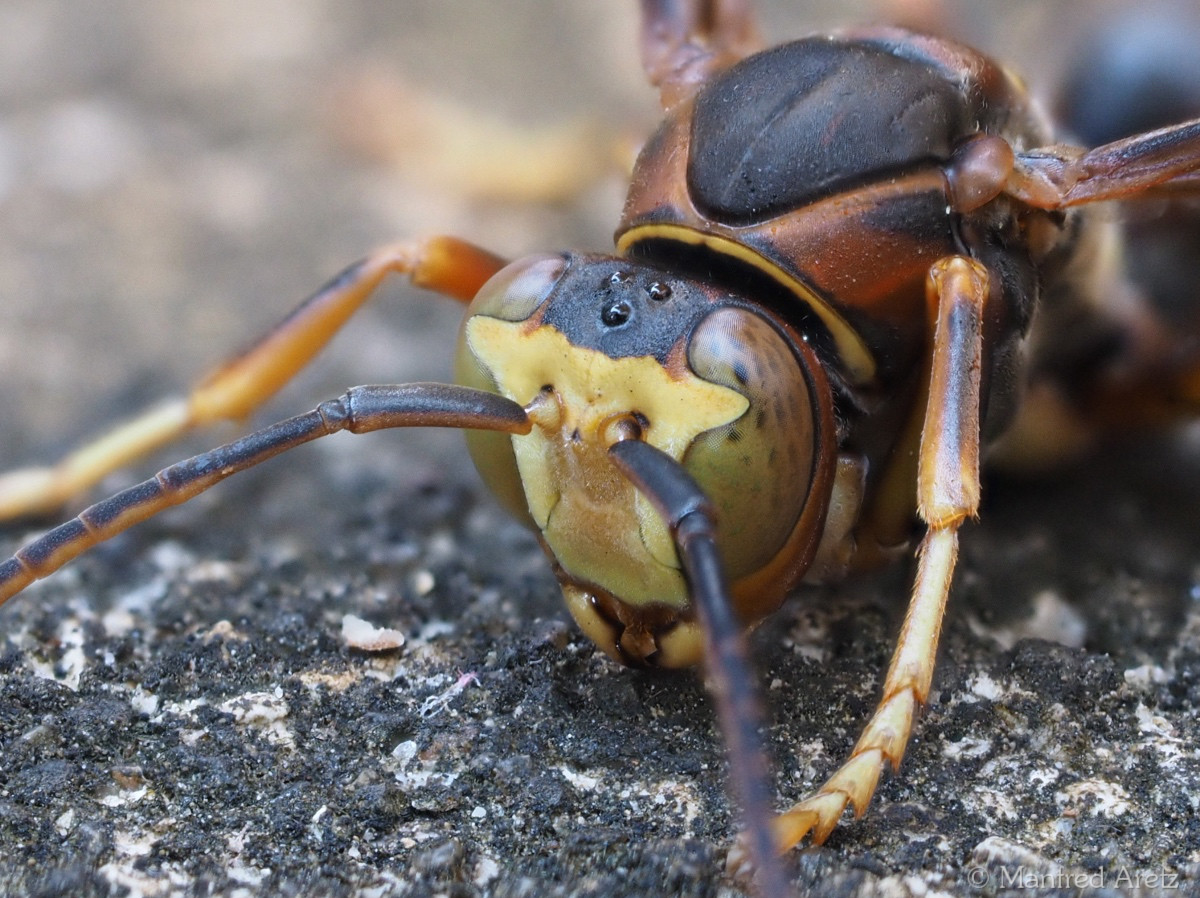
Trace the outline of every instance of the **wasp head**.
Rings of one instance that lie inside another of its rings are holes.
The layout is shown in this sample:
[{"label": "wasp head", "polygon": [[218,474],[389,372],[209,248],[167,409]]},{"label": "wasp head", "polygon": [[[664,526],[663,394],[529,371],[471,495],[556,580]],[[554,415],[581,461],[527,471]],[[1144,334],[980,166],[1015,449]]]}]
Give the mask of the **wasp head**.
[{"label": "wasp head", "polygon": [[485,286],[471,306],[459,337],[459,382],[495,391],[525,406],[535,426],[529,435],[470,434],[471,452],[485,480],[509,508],[536,529],[555,566],[569,609],[586,633],[609,654],[626,664],[677,667],[699,661],[702,642],[671,532],[652,505],[613,463],[607,450],[621,439],[643,439],[681,463],[706,492],[719,513],[721,548],[743,619],[750,623],[776,607],[760,607],[763,581],[808,562],[826,497],[812,495],[823,459],[803,357],[773,321],[719,289],[645,265],[613,257],[543,256],[515,262]]}]

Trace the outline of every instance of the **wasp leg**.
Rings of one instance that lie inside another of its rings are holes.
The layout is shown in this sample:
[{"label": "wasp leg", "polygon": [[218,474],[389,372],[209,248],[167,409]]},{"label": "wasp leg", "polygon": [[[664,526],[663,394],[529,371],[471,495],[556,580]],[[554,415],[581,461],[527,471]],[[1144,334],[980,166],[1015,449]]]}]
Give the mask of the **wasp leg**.
[{"label": "wasp leg", "polygon": [[964,520],[976,514],[979,498],[979,425],[982,310],[990,287],[986,270],[973,260],[953,256],[932,266],[927,291],[936,311],[929,399],[921,435],[917,489],[919,514],[929,528],[918,550],[918,569],[910,604],[885,681],[881,701],[846,762],[817,792],[775,819],[776,848],[785,852],[811,832],[814,841],[821,844],[836,826],[847,804],[852,804],[857,817],[864,813],[874,792],[885,760],[895,769],[902,758],[912,727],[916,706],[928,697],[941,623],[957,554],[957,530]]},{"label": "wasp leg", "polygon": [[396,427],[431,426],[493,430],[517,434],[528,433],[532,425],[521,406],[496,395],[459,386],[420,384],[357,387],[309,412],[272,425],[226,445],[165,468],[151,478],[98,503],[17,551],[13,557],[0,564],[0,605],[34,581],[46,577],[89,548],[170,507],[181,504],[232,475],[304,443],[344,430],[355,434]]},{"label": "wasp leg", "polygon": [[1019,470],[1041,470],[1082,454],[1108,436],[1170,426],[1200,414],[1200,317],[1186,290],[1163,291],[1162,284],[1192,284],[1196,219],[1191,205],[1200,191],[1200,118],[1184,123],[1118,140],[1088,151],[1067,147],[1047,147],[1018,154],[1004,190],[1031,205],[1054,211],[1104,200],[1181,199],[1160,209],[1152,225],[1159,235],[1151,262],[1159,269],[1140,286],[1123,276],[1117,229],[1110,223],[1088,222],[1079,254],[1090,261],[1088,278],[1076,276],[1065,300],[1052,292],[1041,308],[1030,337],[1032,378],[1011,427],[989,451],[997,463]]},{"label": "wasp leg", "polygon": [[112,472],[199,427],[225,420],[242,421],[307,365],[389,274],[406,274],[414,285],[468,302],[488,278],[506,264],[503,260],[456,238],[436,237],[424,241],[386,246],[341,272],[241,355],[234,357],[198,383],[189,396],[170,400],[126,422],[67,456],[53,467],[17,469],[0,476],[0,520],[53,512]]},{"label": "wasp leg", "polygon": [[648,443],[629,438],[613,445],[608,452],[616,464],[650,500],[666,521],[672,533],[705,634],[705,661],[729,756],[731,781],[742,806],[747,829],[743,841],[754,869],[761,894],[771,896],[788,894],[785,877],[774,852],[769,816],[771,797],[770,766],[759,734],[765,718],[760,704],[741,624],[734,613],[724,570],[717,546],[714,513],[708,499],[679,463]]},{"label": "wasp leg", "polygon": [[1087,151],[1072,147],[1046,147],[1018,154],[1006,190],[1012,195],[1037,208],[1055,210],[1095,202],[1133,197],[1152,191],[1157,195],[1175,192],[1195,192],[1200,186],[1200,118],[1120,140]]},{"label": "wasp leg", "polygon": [[762,47],[749,0],[642,0],[641,55],[647,78],[653,86],[660,88],[662,105],[667,108],[690,96],[714,74]]}]

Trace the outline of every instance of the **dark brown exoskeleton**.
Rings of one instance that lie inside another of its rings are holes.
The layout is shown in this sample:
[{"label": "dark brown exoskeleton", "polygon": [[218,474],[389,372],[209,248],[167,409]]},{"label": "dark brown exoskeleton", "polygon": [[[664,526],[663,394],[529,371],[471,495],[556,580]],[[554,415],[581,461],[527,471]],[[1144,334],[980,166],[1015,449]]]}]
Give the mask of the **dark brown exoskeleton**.
[{"label": "dark brown exoskeleton", "polygon": [[[977,514],[981,447],[1002,435],[1010,455],[1062,455],[1098,431],[1130,422],[1165,422],[1200,409],[1200,356],[1193,344],[1141,325],[1084,370],[1044,365],[1067,321],[1121,328],[1134,301],[1106,249],[1115,232],[1076,208],[1104,200],[1195,190],[1200,180],[1200,120],[1084,151],[1054,144],[1019,84],[1001,67],[967,47],[899,30],[878,28],[802,40],[760,52],[746,0],[642,0],[644,63],[668,113],[637,163],[613,255],[539,255],[510,264],[451,237],[387,246],[342,273],[248,351],[209,376],[190,395],[137,418],[52,468],[16,471],[0,479],[0,519],[55,508],[117,467],[195,427],[247,416],[306,364],[389,273],[470,304],[460,335],[456,386],[359,387],[302,415],[185,462],[94,506],[0,564],[0,602],[97,542],[274,454],[332,432],[415,426],[467,427],[472,456],[501,501],[540,535],[575,620],[606,652],[626,664],[671,667],[707,662],[749,831],[744,847],[768,895],[784,889],[773,855],[808,836],[824,841],[849,804],[863,813],[885,764],[898,764],[929,685],[962,522]],[[904,554],[917,520],[923,527],[915,587],[879,705],[848,759],[816,793],[767,823],[769,784],[756,730],[760,720],[740,630],[770,614],[801,580],[829,580]]]}]

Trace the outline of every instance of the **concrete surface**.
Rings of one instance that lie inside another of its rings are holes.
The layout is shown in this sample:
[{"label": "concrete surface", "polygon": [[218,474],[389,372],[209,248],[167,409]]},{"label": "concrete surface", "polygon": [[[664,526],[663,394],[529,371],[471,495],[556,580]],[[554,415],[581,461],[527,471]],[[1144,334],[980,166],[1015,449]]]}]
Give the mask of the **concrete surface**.
[{"label": "concrete surface", "polygon": [[[331,440],[276,461],[110,543],[0,610],[0,895],[733,895],[741,891],[720,872],[737,819],[726,798],[721,741],[697,677],[622,671],[597,654],[568,621],[538,546],[483,496],[454,434],[390,434]],[[564,245],[603,248],[620,206],[619,176],[602,177],[574,200],[528,205],[471,194],[459,182],[361,154],[363,116],[395,116],[394,97],[412,89],[522,129],[580,117],[623,136],[654,121],[654,97],[640,84],[630,11],[612,4],[472,3],[360,0],[182,4],[5,1],[0,6],[0,450],[5,467],[52,457],[106,421],[174,390],[278,317],[297,299],[376,243],[421,232],[454,231],[508,253]],[[885,779],[869,815],[789,858],[799,892],[831,895],[1040,894],[1155,886],[1196,891],[1200,870],[1200,681],[1200,443],[1188,439],[1128,444],[1036,485],[989,479],[983,521],[967,531],[934,691],[899,775]],[[847,753],[872,706],[899,622],[910,572],[903,565],[876,578],[800,595],[754,637],[769,705],[781,807],[803,796]],[[459,310],[393,286],[261,418],[285,417],[356,383],[445,378]],[[951,26],[1047,74],[1078,27],[1080,4],[952,5]],[[346,614],[403,632],[405,646],[378,654],[352,649],[341,637]],[[769,30],[781,37],[835,21],[835,3],[769,7]],[[155,461],[165,462],[229,437],[206,434]],[[0,531],[5,552],[37,529],[21,524]],[[370,86],[380,105],[346,116]]]}]

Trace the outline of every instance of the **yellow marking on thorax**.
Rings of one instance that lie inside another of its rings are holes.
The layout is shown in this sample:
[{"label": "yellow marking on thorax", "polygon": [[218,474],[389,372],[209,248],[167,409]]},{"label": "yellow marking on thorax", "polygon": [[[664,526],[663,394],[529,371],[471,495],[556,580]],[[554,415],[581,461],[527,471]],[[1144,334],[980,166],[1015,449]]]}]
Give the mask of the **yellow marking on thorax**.
[{"label": "yellow marking on thorax", "polygon": [[530,513],[561,566],[574,577],[597,584],[631,605],[661,602],[683,607],[688,597],[671,536],[654,508],[609,461],[609,425],[636,412],[649,421],[642,438],[679,461],[698,434],[732,422],[745,413],[749,401],[734,390],[702,380],[689,371],[675,376],[650,356],[614,359],[599,351],[575,346],[558,330],[546,324],[535,327],[476,315],[465,326],[469,349],[489,371],[503,395],[527,407],[549,384],[558,403],[557,415],[546,415],[530,435],[513,438],[513,445]]},{"label": "yellow marking on thorax", "polygon": [[828,330],[852,382],[856,384],[866,384],[875,377],[876,363],[873,355],[862,338],[840,313],[802,281],[752,249],[731,239],[680,225],[659,223],[635,227],[621,235],[617,242],[617,252],[626,256],[633,245],[646,239],[660,239],[709,248],[718,254],[734,258],[762,272],[784,287],[814,312]]}]

